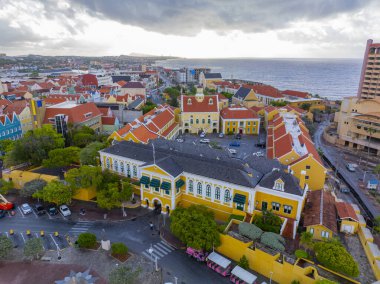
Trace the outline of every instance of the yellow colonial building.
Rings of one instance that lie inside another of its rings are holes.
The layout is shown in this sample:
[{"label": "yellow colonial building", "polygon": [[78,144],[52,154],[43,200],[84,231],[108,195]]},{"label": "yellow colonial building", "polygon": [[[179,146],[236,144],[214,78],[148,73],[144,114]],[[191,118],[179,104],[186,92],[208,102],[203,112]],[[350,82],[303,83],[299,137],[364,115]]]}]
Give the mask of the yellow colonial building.
[{"label": "yellow colonial building", "polygon": [[201,72],[199,76],[199,84],[204,88],[212,89],[215,87],[214,83],[223,81],[221,73],[207,73]]},{"label": "yellow colonial building", "polygon": [[238,133],[243,134],[253,134],[258,135],[260,128],[260,119],[256,113],[252,110],[244,107],[238,106],[233,106],[235,107],[230,107],[222,109],[220,113],[221,123],[221,133],[227,134],[231,133],[236,134]]},{"label": "yellow colonial building", "polygon": [[242,105],[248,108],[255,106],[264,106],[264,104],[259,101],[253,89],[244,87],[240,87],[237,92],[236,92],[232,98],[232,102],[233,104]]},{"label": "yellow colonial building", "polygon": [[217,219],[226,220],[232,214],[251,215],[258,210],[271,210],[276,214],[286,219],[290,227],[290,237],[294,237],[295,228],[298,226],[306,194],[308,189],[306,184],[302,187],[294,176],[279,169],[271,169],[261,172],[230,158],[215,158],[204,155],[194,154],[169,148],[160,147],[124,141],[100,151],[102,169],[108,169],[122,175],[140,181],[140,194],[142,205],[151,209],[159,209],[165,215],[178,206],[186,207],[195,204],[201,204],[206,206],[214,212]]},{"label": "yellow colonial building", "polygon": [[210,133],[217,133],[219,130],[219,100],[218,95],[209,95],[205,96],[202,91],[199,87],[195,96],[187,95],[181,95],[181,127],[183,133],[192,133],[197,134],[201,132]]}]

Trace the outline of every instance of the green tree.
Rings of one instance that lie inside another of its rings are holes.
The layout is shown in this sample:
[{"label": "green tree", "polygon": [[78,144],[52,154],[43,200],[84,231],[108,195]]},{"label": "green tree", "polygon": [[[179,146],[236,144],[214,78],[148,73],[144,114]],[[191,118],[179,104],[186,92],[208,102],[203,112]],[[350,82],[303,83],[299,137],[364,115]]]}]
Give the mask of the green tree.
[{"label": "green tree", "polygon": [[48,184],[41,190],[34,193],[33,196],[35,198],[39,198],[45,201],[46,202],[55,203],[56,205],[69,204],[71,203],[72,198],[74,194],[74,192],[69,186],[65,185],[59,181],[53,181]]},{"label": "green tree", "polygon": [[137,280],[141,272],[141,271],[140,267],[134,270],[130,267],[124,266],[120,266],[111,271],[110,275],[109,276],[109,283],[112,284],[133,284],[137,283]]},{"label": "green tree", "polygon": [[311,106],[311,104],[309,103],[304,103],[300,105],[300,107],[301,109],[309,111],[309,110]]},{"label": "green tree", "polygon": [[79,156],[81,165],[91,165],[96,166],[98,165],[99,151],[105,147],[104,143],[98,142],[93,142],[91,143],[81,150]]},{"label": "green tree", "polygon": [[323,242],[318,242],[314,244],[314,249],[316,256],[317,260],[325,267],[337,272],[345,274],[351,277],[357,277],[359,274],[359,270],[358,265],[348,251],[344,247],[344,246],[336,241],[321,241]]},{"label": "green tree", "polygon": [[0,151],[3,152],[7,153],[11,151],[13,149],[15,142],[16,141],[10,140],[0,140]]},{"label": "green tree", "polygon": [[96,139],[95,135],[87,133],[80,132],[73,135],[73,145],[78,147],[82,148],[90,144],[90,143],[95,141]]},{"label": "green tree", "polygon": [[157,107],[157,105],[150,101],[147,101],[146,103],[141,109],[143,113],[144,114],[148,113],[148,112]]},{"label": "green tree", "polygon": [[281,218],[273,213],[272,211],[264,210],[261,215],[255,215],[253,222],[256,226],[260,228],[264,231],[278,233],[280,233],[282,222]]},{"label": "green tree", "polygon": [[123,201],[130,201],[132,197],[133,193],[133,185],[129,182],[122,181],[121,184],[122,184],[120,194],[120,199]]},{"label": "green tree", "polygon": [[14,185],[12,181],[7,181],[3,179],[0,179],[0,194],[7,194],[9,190],[13,189],[14,187]]},{"label": "green tree", "polygon": [[42,254],[44,251],[43,243],[41,239],[39,238],[31,238],[25,243],[24,250],[24,254],[26,257],[30,257],[32,259],[39,259],[39,258]]},{"label": "green tree", "polygon": [[34,193],[43,189],[47,184],[48,183],[44,180],[40,179],[36,179],[29,182],[25,183],[23,188],[22,188],[20,192],[21,196],[26,197],[32,197]]},{"label": "green tree", "polygon": [[309,257],[308,253],[306,251],[298,249],[298,250],[295,251],[295,255],[297,258],[301,258],[308,259]]},{"label": "green tree", "polygon": [[1,237],[0,235],[0,259],[5,259],[9,256],[13,249],[13,245],[12,241],[8,238],[6,236],[2,235]]},{"label": "green tree", "polygon": [[273,106],[278,107],[282,107],[287,105],[287,102],[283,101],[272,101],[270,104]]},{"label": "green tree", "polygon": [[313,239],[313,234],[309,232],[302,232],[301,235],[300,240],[300,244],[307,250],[313,249],[314,242]]},{"label": "green tree", "polygon": [[96,244],[97,241],[96,236],[95,234],[87,232],[83,233],[81,233],[78,237],[77,242],[79,247],[82,248],[94,248]]},{"label": "green tree", "polygon": [[249,262],[246,256],[244,254],[240,259],[238,263],[238,267],[239,266],[244,269],[249,269]]},{"label": "green tree", "polygon": [[117,174],[113,173],[107,169],[102,172],[102,179],[101,184],[96,188],[99,190],[107,190],[108,186],[108,184],[115,183],[119,184],[121,178]]},{"label": "green tree", "polygon": [[75,163],[79,163],[79,153],[81,149],[77,147],[66,147],[68,148],[57,149],[51,150],[48,155],[50,157],[47,159],[43,160],[43,166],[50,168],[56,168],[65,167],[71,165]]},{"label": "green tree", "polygon": [[95,188],[99,187],[99,186],[102,182],[103,177],[101,167],[85,166],[87,165],[76,168],[71,169],[66,173],[65,178],[66,181],[72,189],[87,188],[91,187]]},{"label": "green tree", "polygon": [[5,161],[6,165],[9,166],[15,165],[20,163],[29,162],[35,165],[41,165],[42,161],[48,158],[48,154],[51,150],[64,147],[64,139],[61,134],[57,134],[51,125],[45,125],[41,128],[26,132],[24,136],[20,139],[15,142],[13,149],[9,152]]},{"label": "green tree", "polygon": [[181,240],[186,245],[198,249],[210,250],[214,247],[218,247],[220,244],[220,238],[217,224],[215,221],[213,212],[208,210],[204,205],[193,205],[187,208],[178,207],[172,211],[170,218],[171,221],[170,228],[173,234]]},{"label": "green tree", "polygon": [[99,207],[105,209],[110,210],[113,208],[121,207],[122,199],[119,189],[118,183],[110,183],[112,184],[108,184],[107,189],[98,191],[97,194],[97,203]]}]

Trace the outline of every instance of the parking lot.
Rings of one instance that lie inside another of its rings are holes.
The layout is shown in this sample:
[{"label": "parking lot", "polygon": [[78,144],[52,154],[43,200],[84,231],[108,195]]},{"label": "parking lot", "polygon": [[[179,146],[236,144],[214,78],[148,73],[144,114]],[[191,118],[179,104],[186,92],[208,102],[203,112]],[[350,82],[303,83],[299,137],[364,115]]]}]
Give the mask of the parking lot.
[{"label": "parking lot", "polygon": [[[206,134],[206,136],[202,138],[198,135],[192,134],[184,134],[179,136],[178,138],[181,138],[185,141],[181,143],[184,143],[196,145],[202,144],[200,141],[203,139],[208,139],[211,141],[208,143],[209,147],[220,149],[226,152],[228,156],[239,159],[244,160],[255,155],[260,156],[266,156],[265,148],[257,147],[256,144],[260,142],[265,141],[265,135],[259,135],[261,136],[253,135],[242,135],[240,139],[236,139],[234,135],[224,135],[224,137],[219,137],[219,134],[213,134]],[[235,151],[229,151],[230,148],[236,151],[236,154],[230,153]],[[238,146],[232,146],[232,144],[237,144],[233,142],[237,142]]]},{"label": "parking lot", "polygon": [[66,217],[62,215],[62,214],[58,209],[56,215],[52,215],[47,212],[45,214],[39,215],[38,215],[36,211],[33,207],[33,204],[28,203],[32,208],[31,213],[26,214],[25,215],[21,209],[21,203],[18,207],[17,204],[14,209],[11,211],[5,211],[4,214],[5,212],[4,218],[20,219],[30,219],[28,218],[40,219],[44,220],[45,219],[55,219],[66,220],[70,220],[71,216]]}]

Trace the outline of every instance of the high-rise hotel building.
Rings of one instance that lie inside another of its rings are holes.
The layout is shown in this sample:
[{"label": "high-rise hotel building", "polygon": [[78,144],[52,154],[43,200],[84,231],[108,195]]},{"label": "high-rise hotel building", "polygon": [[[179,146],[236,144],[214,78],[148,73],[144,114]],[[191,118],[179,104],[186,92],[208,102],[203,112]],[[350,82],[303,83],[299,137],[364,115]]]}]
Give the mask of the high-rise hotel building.
[{"label": "high-rise hotel building", "polygon": [[357,96],[364,99],[380,97],[380,43],[373,43],[373,39],[369,39],[367,42],[366,48],[363,60],[361,75]]}]

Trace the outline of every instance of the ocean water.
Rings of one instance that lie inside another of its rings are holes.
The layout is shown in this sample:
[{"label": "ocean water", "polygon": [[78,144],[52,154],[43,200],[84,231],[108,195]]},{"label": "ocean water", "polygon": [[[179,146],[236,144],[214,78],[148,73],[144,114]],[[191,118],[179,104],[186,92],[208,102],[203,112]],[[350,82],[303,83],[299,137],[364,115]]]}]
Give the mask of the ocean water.
[{"label": "ocean water", "polygon": [[155,64],[168,68],[195,67],[208,67],[212,69],[212,72],[220,72],[225,79],[233,78],[250,80],[260,82],[271,85],[281,90],[289,89],[308,92],[332,99],[340,99],[347,96],[355,96],[357,92],[360,76],[362,59],[250,59],[176,59],[163,61],[159,61]]}]

